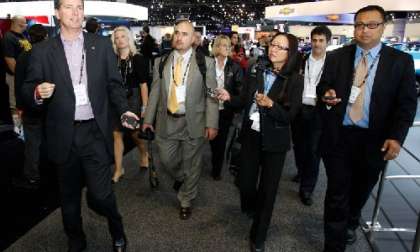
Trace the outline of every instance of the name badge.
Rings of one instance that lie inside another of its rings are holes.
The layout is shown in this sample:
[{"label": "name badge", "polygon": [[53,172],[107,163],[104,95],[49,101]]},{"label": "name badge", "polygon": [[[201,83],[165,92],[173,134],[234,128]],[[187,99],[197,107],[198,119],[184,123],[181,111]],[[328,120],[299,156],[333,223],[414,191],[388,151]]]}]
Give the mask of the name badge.
[{"label": "name badge", "polygon": [[89,101],[87,93],[87,89],[85,85],[75,85],[74,88],[74,92],[76,100],[76,106],[86,105],[90,102]]},{"label": "name badge", "polygon": [[351,89],[351,91],[349,99],[349,103],[352,104],[356,101],[357,97],[359,96],[361,92],[361,88],[358,87],[353,85]]},{"label": "name badge", "polygon": [[177,102],[179,103],[183,103],[185,102],[186,92],[186,85],[181,85],[177,87],[176,88],[176,92]]}]

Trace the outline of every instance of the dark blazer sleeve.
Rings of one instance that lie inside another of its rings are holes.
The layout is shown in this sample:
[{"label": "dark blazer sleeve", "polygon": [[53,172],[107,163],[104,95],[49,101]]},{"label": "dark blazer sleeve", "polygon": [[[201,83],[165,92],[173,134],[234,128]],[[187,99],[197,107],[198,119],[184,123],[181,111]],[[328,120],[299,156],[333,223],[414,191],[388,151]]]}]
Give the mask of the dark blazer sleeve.
[{"label": "dark blazer sleeve", "polygon": [[128,111],[129,111],[128,104],[124,91],[121,85],[122,80],[121,75],[118,70],[117,63],[117,59],[113,51],[111,42],[109,39],[103,38],[102,43],[104,43],[105,48],[105,52],[107,71],[107,81],[109,96],[113,106],[115,107],[117,112],[119,116]]},{"label": "dark blazer sleeve", "polygon": [[397,90],[397,96],[395,101],[395,105],[396,109],[393,115],[393,122],[389,132],[388,139],[394,139],[399,141],[402,146],[415,117],[417,105],[417,99],[415,85],[415,77],[414,64],[412,56],[407,54],[402,54],[402,57],[400,66],[403,73],[401,75],[401,79],[399,83],[399,87]]}]

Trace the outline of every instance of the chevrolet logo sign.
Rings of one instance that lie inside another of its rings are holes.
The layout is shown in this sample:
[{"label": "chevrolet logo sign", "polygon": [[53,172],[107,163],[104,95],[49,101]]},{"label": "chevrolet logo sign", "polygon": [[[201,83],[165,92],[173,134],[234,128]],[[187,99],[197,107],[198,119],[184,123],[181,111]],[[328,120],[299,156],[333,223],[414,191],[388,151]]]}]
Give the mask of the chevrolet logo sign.
[{"label": "chevrolet logo sign", "polygon": [[284,8],[283,8],[279,10],[279,14],[288,15],[294,12],[295,10],[295,9],[287,7],[286,7]]}]

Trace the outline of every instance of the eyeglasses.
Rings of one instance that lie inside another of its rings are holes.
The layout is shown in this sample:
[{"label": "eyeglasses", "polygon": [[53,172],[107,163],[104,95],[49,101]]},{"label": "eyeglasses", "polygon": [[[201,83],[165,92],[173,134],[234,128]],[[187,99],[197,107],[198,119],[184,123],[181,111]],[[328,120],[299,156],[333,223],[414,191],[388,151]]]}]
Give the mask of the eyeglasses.
[{"label": "eyeglasses", "polygon": [[273,49],[274,48],[278,50],[282,50],[287,51],[290,49],[288,47],[284,47],[280,45],[276,44],[270,43],[270,45]]},{"label": "eyeglasses", "polygon": [[369,29],[375,29],[379,26],[383,24],[384,24],[384,22],[376,23],[366,23],[368,24],[363,23],[359,22],[361,23],[355,23],[354,25],[355,29],[357,29],[361,30],[365,28],[366,26]]}]

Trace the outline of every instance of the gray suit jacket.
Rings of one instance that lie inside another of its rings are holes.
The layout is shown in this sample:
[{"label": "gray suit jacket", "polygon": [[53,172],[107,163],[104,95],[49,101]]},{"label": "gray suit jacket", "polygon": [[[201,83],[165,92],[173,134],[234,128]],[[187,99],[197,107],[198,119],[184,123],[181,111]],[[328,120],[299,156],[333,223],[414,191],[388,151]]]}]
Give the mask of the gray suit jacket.
[{"label": "gray suit jacket", "polygon": [[[204,137],[205,127],[218,129],[218,115],[219,117],[218,102],[214,99],[206,96],[204,90],[204,85],[202,75],[199,70],[196,60],[194,49],[191,56],[191,63],[188,74],[186,92],[186,99],[185,103],[187,126],[189,137],[193,138]],[[152,124],[156,121],[156,134],[163,138],[167,138],[167,104],[171,75],[170,77],[173,51],[169,56],[164,67],[161,80],[159,74],[159,67],[160,57],[155,60],[153,76],[153,81],[146,111],[144,122],[148,124]],[[214,89],[217,87],[214,60],[210,58],[206,57],[206,65],[207,69],[206,76],[207,87]]]}]

